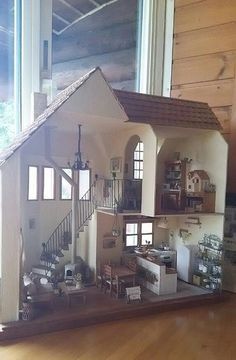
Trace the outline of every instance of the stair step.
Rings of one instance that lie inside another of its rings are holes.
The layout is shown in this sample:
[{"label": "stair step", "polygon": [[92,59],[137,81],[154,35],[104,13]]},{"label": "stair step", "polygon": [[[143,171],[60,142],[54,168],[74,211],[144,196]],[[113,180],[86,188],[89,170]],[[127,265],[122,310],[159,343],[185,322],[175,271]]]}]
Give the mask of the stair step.
[{"label": "stair step", "polygon": [[[48,267],[48,262],[43,260],[40,260],[40,265],[47,267]],[[54,263],[53,262],[50,266],[51,269],[56,269],[56,264]],[[59,264],[59,262],[56,263]]]},{"label": "stair step", "polygon": [[52,271],[53,269],[47,266],[43,265],[36,265],[38,266],[33,266],[32,268],[32,272],[39,275],[44,275],[49,277],[52,276]]},{"label": "stair step", "polygon": [[64,257],[64,255],[61,250],[62,249],[58,249],[58,250],[55,255],[58,257],[58,262],[59,260],[60,257]]},{"label": "stair step", "polygon": [[69,245],[67,244],[63,244],[62,247],[63,250],[69,250]]}]

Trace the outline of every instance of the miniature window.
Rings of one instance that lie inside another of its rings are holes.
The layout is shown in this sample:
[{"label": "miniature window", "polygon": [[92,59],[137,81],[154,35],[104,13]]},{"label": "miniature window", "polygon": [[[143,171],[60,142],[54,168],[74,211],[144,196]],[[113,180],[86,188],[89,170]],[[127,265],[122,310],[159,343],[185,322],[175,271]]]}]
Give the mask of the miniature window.
[{"label": "miniature window", "polygon": [[38,200],[38,167],[36,166],[29,166],[28,169],[28,200]]},{"label": "miniature window", "polygon": [[[72,198],[72,187],[70,183],[63,177],[62,176],[60,177],[61,181],[61,192],[60,196],[61,200],[71,200]],[[62,170],[71,178],[72,178],[72,170],[69,168],[63,168]]]},{"label": "miniature window", "polygon": [[82,199],[85,200],[90,200],[90,195],[91,194],[87,193],[90,187],[90,170],[80,170],[79,175],[79,199],[81,199],[86,193],[86,196]]},{"label": "miniature window", "polygon": [[135,222],[126,222],[125,227],[125,241],[126,247],[135,246],[152,245],[153,243],[153,222],[142,221],[139,221]]},{"label": "miniature window", "polygon": [[137,246],[138,244],[138,223],[126,223],[125,231],[126,235],[126,246]]},{"label": "miniature window", "polygon": [[51,200],[55,199],[55,173],[53,168],[49,167],[44,167],[43,170],[43,200]]},{"label": "miniature window", "polygon": [[144,149],[143,142],[138,142],[134,150],[133,165],[133,175],[134,179],[143,179],[143,157]]},{"label": "miniature window", "polygon": [[153,243],[153,222],[143,222],[145,223],[141,223],[141,245],[148,245]]}]

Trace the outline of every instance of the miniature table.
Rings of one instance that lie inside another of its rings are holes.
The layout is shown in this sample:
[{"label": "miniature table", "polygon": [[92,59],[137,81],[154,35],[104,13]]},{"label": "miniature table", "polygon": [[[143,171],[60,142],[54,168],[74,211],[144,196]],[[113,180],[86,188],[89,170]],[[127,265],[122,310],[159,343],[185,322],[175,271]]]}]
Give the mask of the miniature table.
[{"label": "miniature table", "polygon": [[87,290],[84,288],[76,288],[76,286],[66,285],[65,283],[61,283],[63,284],[60,284],[60,288],[64,293],[66,295],[67,301],[67,306],[70,307],[71,305],[71,299],[77,297],[81,297],[83,298],[83,302],[85,305],[86,301],[86,296]]}]

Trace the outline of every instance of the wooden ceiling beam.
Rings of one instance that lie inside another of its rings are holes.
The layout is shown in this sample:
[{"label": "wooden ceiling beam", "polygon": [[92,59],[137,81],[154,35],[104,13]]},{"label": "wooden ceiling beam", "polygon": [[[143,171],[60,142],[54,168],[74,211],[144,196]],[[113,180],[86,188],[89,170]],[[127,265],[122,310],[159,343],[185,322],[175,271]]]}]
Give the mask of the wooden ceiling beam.
[{"label": "wooden ceiling beam", "polygon": [[102,5],[97,2],[98,1],[93,0],[87,0],[96,7],[100,7]]},{"label": "wooden ceiling beam", "polygon": [[55,17],[67,25],[71,24],[70,23],[69,21],[57,14],[58,13],[53,12],[53,16]]},{"label": "wooden ceiling beam", "polygon": [[[93,9],[87,13],[83,15],[78,18],[61,30],[59,31],[53,31],[58,35],[60,35],[69,28],[80,21],[81,20],[99,11],[105,7],[117,2],[119,0],[111,0],[101,5],[100,6]],[[69,5],[65,0],[58,0],[61,2],[65,4],[67,3]]]},{"label": "wooden ceiling beam", "polygon": [[69,8],[80,16],[86,15],[84,13],[70,4],[65,0],[59,0],[60,2]]}]

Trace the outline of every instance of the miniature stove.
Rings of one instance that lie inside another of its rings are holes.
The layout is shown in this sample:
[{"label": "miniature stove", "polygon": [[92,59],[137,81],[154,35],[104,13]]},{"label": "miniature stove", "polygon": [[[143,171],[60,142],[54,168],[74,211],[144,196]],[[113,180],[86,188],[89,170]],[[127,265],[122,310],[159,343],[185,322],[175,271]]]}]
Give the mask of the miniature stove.
[{"label": "miniature stove", "polygon": [[66,264],[65,267],[64,280],[73,280],[73,278],[75,274],[75,264]]}]

